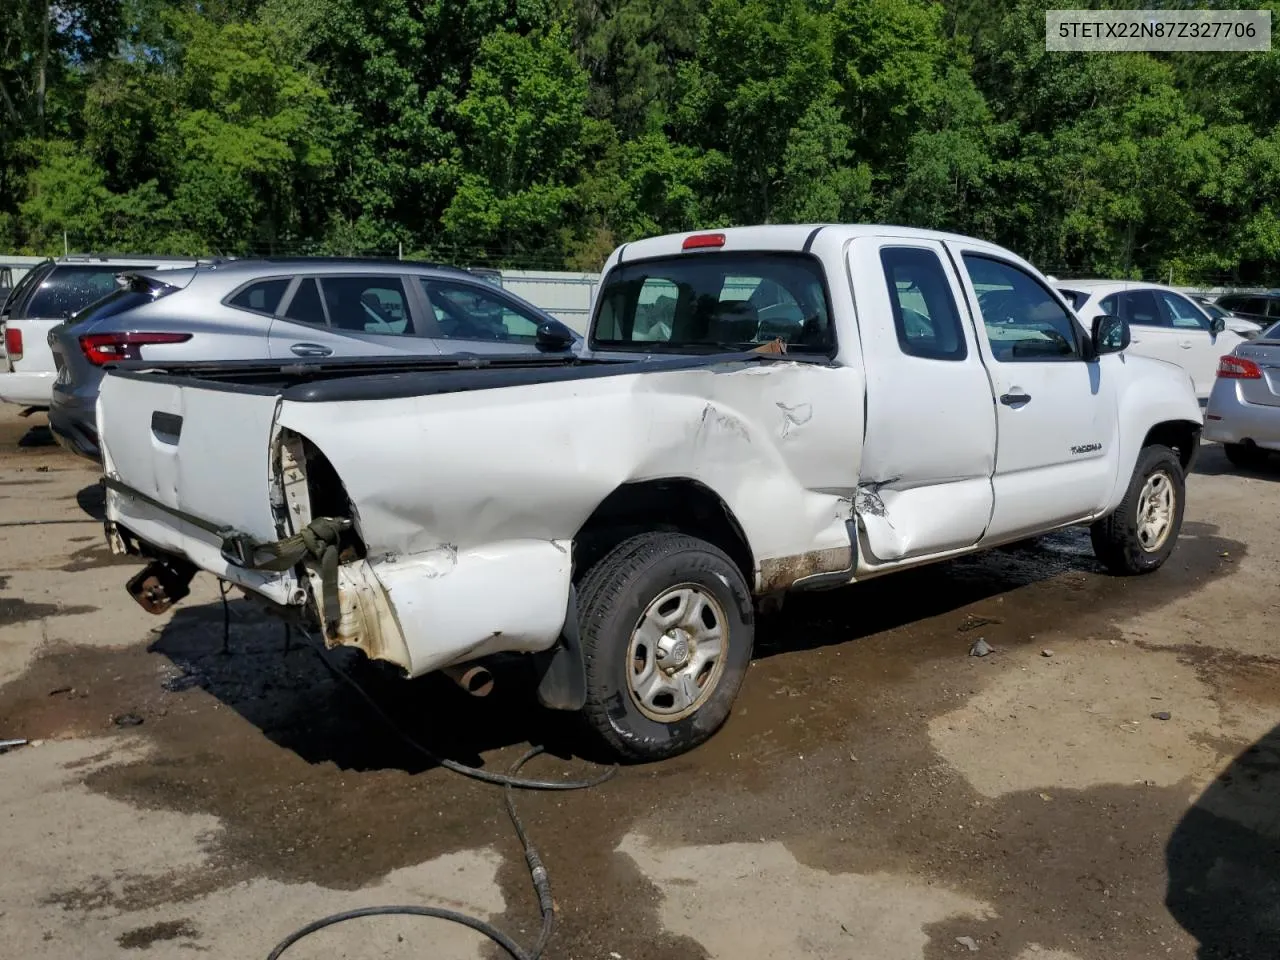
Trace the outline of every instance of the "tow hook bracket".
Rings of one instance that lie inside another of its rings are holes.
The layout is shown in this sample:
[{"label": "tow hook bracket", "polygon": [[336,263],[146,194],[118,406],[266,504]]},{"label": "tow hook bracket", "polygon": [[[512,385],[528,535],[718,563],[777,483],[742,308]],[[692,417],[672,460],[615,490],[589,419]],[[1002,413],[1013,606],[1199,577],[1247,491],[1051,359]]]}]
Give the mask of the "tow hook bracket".
[{"label": "tow hook bracket", "polygon": [[233,565],[246,568],[252,568],[257,543],[252,538],[245,534],[233,532],[228,532],[223,535],[220,552],[222,557]]},{"label": "tow hook bracket", "polygon": [[189,584],[197,571],[193,565],[181,561],[154,560],[128,581],[126,587],[127,591],[143,609],[152,614],[162,614],[189,594]]}]

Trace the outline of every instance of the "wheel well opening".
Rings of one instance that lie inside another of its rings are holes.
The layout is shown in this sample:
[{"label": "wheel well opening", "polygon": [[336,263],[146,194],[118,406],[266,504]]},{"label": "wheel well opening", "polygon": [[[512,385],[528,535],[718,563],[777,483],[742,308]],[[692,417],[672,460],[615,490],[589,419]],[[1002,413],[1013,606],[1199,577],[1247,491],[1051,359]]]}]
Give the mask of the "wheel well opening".
[{"label": "wheel well opening", "polygon": [[339,544],[344,561],[366,557],[367,550],[359,531],[359,516],[342,480],[330,461],[314,442],[298,433],[283,427],[279,435],[276,454],[283,494],[286,501],[292,500],[289,490],[289,469],[298,470],[305,485],[306,495],[305,506],[295,501],[281,504],[281,509],[293,511],[293,522],[304,519],[308,522],[320,517],[348,518],[354,520],[354,527],[342,533]]},{"label": "wheel well opening", "polygon": [[685,478],[674,478],[624,484],[616,489],[600,503],[575,536],[575,578],[579,577],[616,545],[629,537],[645,532],[666,531],[685,533],[707,541],[724,551],[741,570],[748,584],[754,583],[754,560],[745,533],[727,505],[713,490],[698,481]]},{"label": "wheel well opening", "polygon": [[1167,446],[1175,450],[1184,469],[1189,469],[1197,449],[1202,428],[1200,424],[1190,421],[1168,421],[1156,425],[1147,433],[1143,446],[1158,445]]}]

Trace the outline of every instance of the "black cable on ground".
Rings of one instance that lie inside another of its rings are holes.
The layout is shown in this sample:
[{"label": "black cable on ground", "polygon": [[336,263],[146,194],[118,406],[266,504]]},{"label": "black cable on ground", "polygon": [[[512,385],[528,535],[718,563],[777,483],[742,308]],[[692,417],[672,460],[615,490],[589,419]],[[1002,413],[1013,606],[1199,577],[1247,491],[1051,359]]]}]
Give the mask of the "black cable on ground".
[{"label": "black cable on ground", "polygon": [[393,905],[358,908],[333,914],[315,921],[290,934],[273,949],[266,960],[276,960],[294,943],[322,929],[351,920],[370,916],[407,915],[440,919],[459,924],[475,930],[503,948],[515,960],[539,960],[554,930],[554,905],[548,873],[530,839],[515,806],[514,789],[553,790],[577,790],[599,785],[616,775],[618,769],[615,765],[598,777],[583,781],[556,781],[521,778],[517,774],[527,762],[545,750],[540,746],[532,748],[521,757],[506,775],[481,770],[437,755],[406,733],[352,677],[332,662],[318,645],[312,646],[326,668],[347,685],[407,744],[435,764],[470,778],[503,786],[506,810],[522,846],[538,900],[542,922],[539,936],[532,949],[526,950],[504,933],[487,922],[451,909],[409,905]]}]

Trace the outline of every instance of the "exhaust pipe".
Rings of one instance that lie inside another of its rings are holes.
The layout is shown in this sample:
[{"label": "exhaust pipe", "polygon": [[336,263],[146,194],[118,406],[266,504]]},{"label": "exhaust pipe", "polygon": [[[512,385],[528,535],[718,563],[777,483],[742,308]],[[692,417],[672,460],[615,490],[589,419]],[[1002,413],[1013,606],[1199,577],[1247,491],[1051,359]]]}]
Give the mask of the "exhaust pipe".
[{"label": "exhaust pipe", "polygon": [[467,693],[476,697],[484,697],[490,694],[494,687],[494,678],[491,672],[484,666],[477,664],[463,664],[444,668],[442,672]]}]

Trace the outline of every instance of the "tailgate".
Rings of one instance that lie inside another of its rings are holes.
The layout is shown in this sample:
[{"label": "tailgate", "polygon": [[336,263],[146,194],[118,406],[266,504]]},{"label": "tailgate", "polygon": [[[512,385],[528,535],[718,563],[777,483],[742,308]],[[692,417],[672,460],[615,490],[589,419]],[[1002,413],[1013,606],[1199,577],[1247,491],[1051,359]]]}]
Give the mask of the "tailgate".
[{"label": "tailgate", "polygon": [[107,517],[154,546],[185,557],[197,566],[282,604],[291,602],[299,585],[293,573],[254,572],[232,564],[222,556],[223,532],[247,534],[263,543],[279,539],[272,507],[272,476],[270,453],[279,398],[271,391],[220,388],[195,381],[143,373],[109,372],[102,381],[97,408],[98,429],[107,485]]},{"label": "tailgate", "polygon": [[53,373],[55,369],[53,357],[48,342],[49,332],[62,321],[57,319],[43,318],[7,319],[6,326],[20,332],[22,339],[22,358],[17,360],[10,358],[10,367],[14,372],[33,373]]}]

